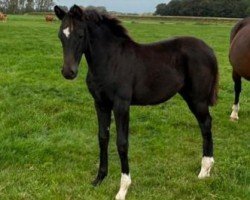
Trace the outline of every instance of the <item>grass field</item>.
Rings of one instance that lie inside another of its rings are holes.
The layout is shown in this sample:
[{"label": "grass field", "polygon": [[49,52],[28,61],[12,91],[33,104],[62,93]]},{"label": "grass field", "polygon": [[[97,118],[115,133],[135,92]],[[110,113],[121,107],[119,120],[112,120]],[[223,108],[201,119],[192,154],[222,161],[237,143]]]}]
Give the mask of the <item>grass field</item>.
[{"label": "grass field", "polygon": [[[5,23],[0,23],[0,199],[62,199],[107,200],[114,199],[115,195],[119,188],[120,176],[120,164],[115,144],[115,131],[113,123],[111,130],[109,174],[101,186],[94,188],[89,184],[97,173],[98,161],[97,125],[92,98],[86,88],[85,79],[87,68],[85,59],[82,60],[79,76],[76,81],[67,81],[61,76],[62,52],[61,45],[57,37],[59,22],[46,23],[42,17],[36,16],[9,16],[9,21]],[[220,74],[220,91],[218,105],[212,108],[214,141],[215,145],[215,165],[212,172],[212,177],[206,180],[198,180],[197,176],[200,170],[201,152],[201,136],[197,123],[180,96],[175,97],[166,103],[153,107],[132,107],[131,112],[130,137],[130,158],[131,174],[133,183],[127,196],[128,200],[208,199],[232,200],[237,199],[250,199],[250,83],[244,81],[241,102],[240,121],[234,123],[229,121],[233,99],[233,83],[231,79],[231,68],[228,61],[229,33],[233,24],[212,24],[200,22],[182,22],[166,21],[162,23],[151,21],[136,22],[124,21],[124,25],[136,41],[144,43],[155,41],[178,35],[192,35],[204,40],[213,47],[219,60]]]}]

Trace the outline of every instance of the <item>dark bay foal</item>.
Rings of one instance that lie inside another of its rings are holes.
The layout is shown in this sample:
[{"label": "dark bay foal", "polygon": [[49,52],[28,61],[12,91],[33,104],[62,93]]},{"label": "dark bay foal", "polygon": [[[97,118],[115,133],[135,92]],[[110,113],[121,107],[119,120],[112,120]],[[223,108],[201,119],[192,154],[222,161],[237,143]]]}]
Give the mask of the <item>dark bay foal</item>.
[{"label": "dark bay foal", "polygon": [[210,170],[213,164],[213,145],[211,129],[211,117],[209,113],[209,106],[215,103],[217,96],[217,92],[216,88],[217,84],[218,71],[216,58],[212,50],[202,41],[198,39],[190,37],[180,37],[152,44],[143,45],[135,42],[129,36],[118,20],[107,15],[101,14],[92,10],[83,10],[77,6],[73,6],[68,13],[56,6],[55,11],[57,16],[62,22],[59,32],[59,37],[62,43],[64,55],[64,63],[62,71],[63,76],[67,79],[74,79],[77,75],[77,71],[79,63],[84,53],[88,64],[87,84],[90,92],[94,98],[98,121],[99,129],[100,164],[98,173],[96,178],[93,182],[94,185],[100,184],[108,172],[108,155],[109,129],[111,121],[111,112],[113,112],[115,119],[117,134],[117,147],[121,163],[121,170],[122,174],[121,178],[120,189],[115,199],[125,199],[126,194],[131,182],[128,157],[129,115],[130,105],[155,105],[166,101],[178,93],[182,96],[197,119],[200,127],[203,139],[203,155],[201,171],[198,178],[204,178],[210,176]]}]

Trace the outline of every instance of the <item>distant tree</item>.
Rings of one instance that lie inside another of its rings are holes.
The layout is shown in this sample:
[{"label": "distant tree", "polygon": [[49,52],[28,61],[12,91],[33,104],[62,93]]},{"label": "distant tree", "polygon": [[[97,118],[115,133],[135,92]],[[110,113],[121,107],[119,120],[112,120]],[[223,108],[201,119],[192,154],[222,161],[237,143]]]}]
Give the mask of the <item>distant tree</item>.
[{"label": "distant tree", "polygon": [[249,11],[250,5],[250,0],[219,0],[221,1],[215,0],[172,0],[167,4],[160,4],[156,7],[156,11],[155,14],[158,15],[189,16],[203,16],[224,17],[244,17],[248,15],[246,11]]},{"label": "distant tree", "polygon": [[246,16],[250,16],[250,0],[243,0],[245,4],[246,8]]},{"label": "distant tree", "polygon": [[53,0],[35,0],[35,6],[37,11],[50,11],[55,4],[54,4]]},{"label": "distant tree", "polygon": [[6,12],[6,7],[7,9],[6,2],[5,0],[4,0],[0,0],[0,11],[2,12]]},{"label": "distant tree", "polygon": [[181,4],[184,3],[180,0],[174,0],[170,1],[168,5],[166,7],[166,12],[170,14],[171,15],[182,15],[181,12]]},{"label": "distant tree", "polygon": [[248,0],[243,0],[243,2],[248,6],[246,7],[250,7],[250,1]]},{"label": "distant tree", "polygon": [[35,10],[38,11],[51,11],[54,5],[54,4],[53,0],[0,0],[0,11],[10,13],[17,13],[30,12]]},{"label": "distant tree", "polygon": [[14,13],[15,14],[19,12],[19,6],[18,8],[19,4],[19,1],[17,0],[9,0],[8,3],[7,12],[10,13]]},{"label": "distant tree", "polygon": [[250,16],[250,7],[248,7],[246,11],[246,15],[249,16]]},{"label": "distant tree", "polygon": [[34,11],[34,0],[27,0],[26,3],[25,10],[26,12],[30,12]]},{"label": "distant tree", "polygon": [[160,15],[166,15],[167,13],[167,7],[166,9],[167,5],[164,3],[159,4],[157,5],[155,14]]},{"label": "distant tree", "polygon": [[23,12],[21,11],[25,10],[25,4],[26,0],[19,0],[18,3],[18,8],[19,12]]}]

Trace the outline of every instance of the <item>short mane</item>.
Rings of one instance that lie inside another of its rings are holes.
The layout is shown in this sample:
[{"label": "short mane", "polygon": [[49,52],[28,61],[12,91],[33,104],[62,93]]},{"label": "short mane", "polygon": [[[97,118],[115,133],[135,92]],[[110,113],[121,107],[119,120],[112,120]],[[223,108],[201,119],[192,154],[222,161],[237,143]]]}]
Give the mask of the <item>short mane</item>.
[{"label": "short mane", "polygon": [[[83,12],[83,20],[86,20],[91,21],[98,24],[104,24],[109,27],[109,28],[113,33],[115,35],[119,37],[124,38],[129,40],[133,40],[132,39],[129,35],[126,29],[121,25],[121,21],[115,17],[105,13],[98,11],[94,9],[86,9],[82,8]],[[70,9],[69,14],[73,13],[72,12]]]}]

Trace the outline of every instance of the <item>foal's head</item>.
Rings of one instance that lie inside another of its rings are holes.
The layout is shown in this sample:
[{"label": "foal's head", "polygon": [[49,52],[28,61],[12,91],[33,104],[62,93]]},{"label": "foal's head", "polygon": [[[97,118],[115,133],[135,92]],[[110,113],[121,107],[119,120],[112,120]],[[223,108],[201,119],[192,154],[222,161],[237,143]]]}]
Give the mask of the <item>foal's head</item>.
[{"label": "foal's head", "polygon": [[62,43],[63,48],[64,60],[62,71],[63,76],[67,79],[73,79],[77,76],[78,68],[82,55],[84,52],[84,46],[86,45],[83,45],[86,39],[86,28],[87,24],[82,22],[83,16],[83,11],[80,7],[76,6],[73,6],[68,13],[67,13],[59,7],[55,6],[54,10],[56,15],[62,22],[58,35]]},{"label": "foal's head", "polygon": [[[55,6],[54,10],[56,15],[62,22],[59,32],[59,37],[62,43],[64,55],[64,62],[62,72],[63,76],[68,79],[74,79],[77,75],[78,67],[83,53],[87,53],[88,49],[90,49],[90,38],[99,38],[103,42],[110,45],[113,41],[125,41],[132,40],[127,33],[126,29],[121,25],[119,20],[103,13],[99,13],[98,11],[88,9],[84,10],[78,6],[74,5],[67,14],[61,7]],[[101,47],[106,49],[106,44]]]}]

